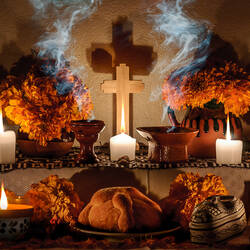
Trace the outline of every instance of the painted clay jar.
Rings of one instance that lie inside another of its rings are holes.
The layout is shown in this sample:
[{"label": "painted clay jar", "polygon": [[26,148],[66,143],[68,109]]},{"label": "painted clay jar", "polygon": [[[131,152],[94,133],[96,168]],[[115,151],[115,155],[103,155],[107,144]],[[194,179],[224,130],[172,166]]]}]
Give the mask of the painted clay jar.
[{"label": "painted clay jar", "polygon": [[244,205],[242,201],[233,196],[211,196],[204,201],[197,205],[194,210],[191,217],[191,221],[189,224],[191,239],[192,242],[199,243],[212,243],[221,241],[238,234],[246,228],[247,224],[246,215]]},{"label": "painted clay jar", "polygon": [[[209,108],[197,108],[188,110],[184,119],[180,125],[177,121],[173,110],[169,108],[168,113],[169,119],[173,126],[182,126],[182,127],[198,129],[200,131],[197,135],[188,146],[188,153],[193,156],[199,158],[216,158],[216,139],[220,138],[225,140],[226,128],[226,117],[223,106],[217,106],[219,107],[213,109]],[[232,116],[230,116],[230,130],[232,139],[242,139],[242,127],[240,119]]]},{"label": "painted clay jar", "polygon": [[[220,138],[221,139],[225,139],[226,129],[227,125],[226,120],[226,115],[224,114],[224,110],[218,109],[213,110],[206,108],[202,109],[196,109],[188,111],[182,123],[182,127],[199,129],[199,132],[192,142],[189,146],[188,150],[190,155],[200,158],[216,158],[216,139]],[[230,116],[230,131],[232,139],[242,139],[242,128],[240,119],[235,117]]]}]

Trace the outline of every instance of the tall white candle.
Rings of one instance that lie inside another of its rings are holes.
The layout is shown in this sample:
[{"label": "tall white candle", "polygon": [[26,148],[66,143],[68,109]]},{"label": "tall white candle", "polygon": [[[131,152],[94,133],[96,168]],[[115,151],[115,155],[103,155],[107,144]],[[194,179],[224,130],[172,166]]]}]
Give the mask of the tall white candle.
[{"label": "tall white candle", "polygon": [[230,129],[229,120],[229,116],[227,119],[227,128],[226,139],[217,139],[216,142],[216,162],[219,164],[240,164],[242,160],[242,152],[243,144],[241,140],[231,140]]},{"label": "tall white candle", "polygon": [[14,131],[8,131],[4,132],[3,126],[2,113],[0,109],[0,164],[6,164],[15,163],[15,159],[16,143],[16,136]]},{"label": "tall white candle", "polygon": [[120,158],[124,156],[128,156],[130,160],[134,160],[135,158],[136,143],[136,139],[133,138],[123,133],[120,134],[112,137],[111,136],[110,143],[110,153],[111,159],[112,161],[116,161]]}]

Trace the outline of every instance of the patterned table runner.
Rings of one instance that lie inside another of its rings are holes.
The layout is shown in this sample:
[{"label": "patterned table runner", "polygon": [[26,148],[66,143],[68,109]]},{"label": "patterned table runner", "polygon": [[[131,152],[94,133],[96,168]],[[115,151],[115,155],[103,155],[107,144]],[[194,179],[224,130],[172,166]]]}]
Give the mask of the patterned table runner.
[{"label": "patterned table runner", "polygon": [[[218,167],[222,167],[226,165],[220,165],[216,163],[215,159],[199,159],[192,157],[189,158],[189,160],[183,162],[169,163],[161,163],[163,164],[152,163],[147,160],[147,147],[140,147],[140,151],[136,155],[136,159],[133,161],[128,161],[124,158],[117,162],[112,162],[109,158],[109,153],[107,147],[96,147],[95,151],[97,155],[100,160],[98,163],[90,164],[86,164],[75,161],[76,157],[79,152],[79,148],[74,147],[68,154],[62,157],[56,158],[46,158],[30,157],[23,155],[17,148],[16,159],[16,164],[0,164],[0,172],[6,172],[11,171],[16,169],[35,168],[45,168],[49,169],[68,168],[88,168],[107,167],[118,168],[141,169],[158,169],[179,168],[192,167],[197,168]],[[246,168],[250,169],[250,152],[245,152],[243,155],[243,160],[241,164],[234,165],[230,165],[230,167],[237,168]]]}]

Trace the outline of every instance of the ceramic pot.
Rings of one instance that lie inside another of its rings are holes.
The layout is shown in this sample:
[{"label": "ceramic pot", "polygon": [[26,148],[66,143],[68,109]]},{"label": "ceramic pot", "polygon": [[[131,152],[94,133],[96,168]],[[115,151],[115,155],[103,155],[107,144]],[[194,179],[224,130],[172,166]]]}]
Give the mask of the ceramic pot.
[{"label": "ceramic pot", "polygon": [[64,155],[68,153],[71,149],[73,145],[74,141],[74,134],[70,133],[64,136],[65,137],[61,140],[57,140],[48,142],[46,146],[41,146],[38,142],[31,140],[29,140],[27,135],[22,133],[18,133],[17,136],[17,143],[21,152],[26,155],[36,157],[59,157]]},{"label": "ceramic pot", "polygon": [[[180,125],[177,121],[174,114],[173,110],[169,109],[168,114],[171,122],[173,126],[182,126],[182,127],[198,129],[200,131],[197,135],[192,141],[188,147],[189,154],[198,158],[216,158],[216,138],[225,139],[226,127],[226,116],[224,113],[224,107],[220,107],[216,109],[202,108],[204,109],[197,108],[188,110],[184,119]],[[242,139],[242,128],[240,119],[232,116],[230,116],[230,130],[232,139]]]},{"label": "ceramic pot", "polygon": [[[23,237],[28,231],[30,227],[31,218],[33,214],[33,209],[30,205],[28,209],[27,206],[23,205],[12,205],[12,208],[5,210],[0,211],[0,239],[17,240]],[[18,206],[18,210],[13,210],[11,209],[16,209]]]},{"label": "ceramic pot", "polygon": [[188,128],[183,128],[179,127],[174,129],[171,127],[164,126],[160,127],[144,127],[136,128],[137,132],[144,138],[148,141],[148,159],[153,162],[159,163],[164,162],[173,162],[184,161],[188,159],[188,155],[187,146],[198,133],[198,129]]},{"label": "ceramic pot", "polygon": [[85,163],[93,163],[98,162],[98,159],[94,151],[94,143],[98,140],[99,136],[99,134],[104,130],[105,126],[104,122],[99,120],[75,120],[77,121],[72,121],[70,125],[72,130],[75,134],[76,139],[79,141],[80,145],[80,152],[76,160]]},{"label": "ceramic pot", "polygon": [[247,226],[247,222],[245,210],[243,202],[237,198],[233,196],[211,196],[204,201],[198,204],[193,211],[190,224],[189,225],[191,237],[191,241],[197,243],[206,243],[210,244],[212,243],[221,241],[238,234],[244,230]]}]

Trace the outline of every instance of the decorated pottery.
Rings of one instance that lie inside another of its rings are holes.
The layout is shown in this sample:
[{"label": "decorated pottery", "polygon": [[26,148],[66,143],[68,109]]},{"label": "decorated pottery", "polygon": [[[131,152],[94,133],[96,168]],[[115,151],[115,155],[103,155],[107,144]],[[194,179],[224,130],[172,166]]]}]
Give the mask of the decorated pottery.
[{"label": "decorated pottery", "polygon": [[188,159],[188,155],[187,146],[198,133],[198,129],[175,127],[176,128],[165,126],[159,127],[140,127],[136,129],[139,134],[148,141],[148,159],[152,162],[160,163],[163,162],[173,162],[184,161]]},{"label": "decorated pottery", "polygon": [[19,208],[18,210],[2,210],[0,214],[0,239],[7,239],[16,240],[24,236],[25,234],[29,229],[30,225],[31,217],[33,214],[33,209],[30,205],[30,208],[25,207],[24,209],[19,209],[22,208],[22,205],[16,205],[20,207]]},{"label": "decorated pottery", "polygon": [[226,239],[243,231],[247,224],[245,209],[242,201],[233,196],[211,196],[204,201],[197,205],[194,210],[191,217],[191,221],[189,225],[191,237],[191,242],[202,243],[209,243],[218,242]]},{"label": "decorated pottery", "polygon": [[0,221],[0,239],[17,239],[21,237],[28,231],[30,224],[30,217],[22,217],[18,218],[12,219],[5,218],[7,219],[1,218]]},{"label": "decorated pottery", "polygon": [[[179,124],[175,117],[173,110],[169,109],[168,114],[171,122],[173,126],[180,126],[182,127],[198,129],[200,131],[197,135],[192,141],[188,147],[189,154],[198,158],[216,158],[216,138],[225,139],[226,127],[226,117],[223,107],[218,107],[213,109],[211,108],[202,108],[204,109],[197,108],[189,110],[181,124]],[[230,128],[232,139],[242,139],[242,128],[240,119],[235,117],[230,116]]]},{"label": "decorated pottery", "polygon": [[72,130],[75,134],[76,139],[79,141],[80,145],[80,152],[75,161],[79,161],[85,163],[93,163],[98,162],[98,159],[94,151],[94,143],[98,140],[99,136],[99,134],[104,130],[105,126],[104,122],[100,120],[74,120],[76,121],[72,121],[70,125]]}]

